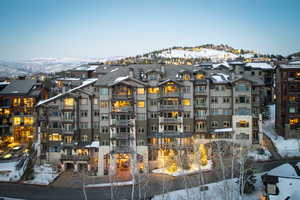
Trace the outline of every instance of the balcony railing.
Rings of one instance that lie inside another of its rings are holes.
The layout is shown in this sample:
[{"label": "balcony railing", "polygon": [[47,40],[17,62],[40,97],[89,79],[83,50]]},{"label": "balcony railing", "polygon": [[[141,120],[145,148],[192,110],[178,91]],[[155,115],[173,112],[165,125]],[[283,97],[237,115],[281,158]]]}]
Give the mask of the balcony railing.
[{"label": "balcony railing", "polygon": [[171,144],[171,143],[169,144],[154,144],[150,145],[150,148],[153,149],[159,149],[163,148],[172,149],[193,149],[193,144],[173,144],[175,143]]},{"label": "balcony railing", "polygon": [[112,133],[111,139],[124,140],[134,139],[134,137],[129,133],[114,133],[113,135]]},{"label": "balcony railing", "polygon": [[160,120],[161,123],[179,123],[183,122],[183,119],[181,117],[177,118],[169,118],[161,117]]},{"label": "balcony railing", "polygon": [[161,104],[160,106],[160,110],[181,110],[182,108],[182,106],[180,105],[165,105]]},{"label": "balcony railing", "polygon": [[0,101],[0,108],[8,108],[12,106],[8,103],[1,103]]},{"label": "balcony railing", "polygon": [[133,111],[133,107],[131,106],[127,106],[129,107],[113,107],[112,110],[114,112],[132,112]]},{"label": "balcony railing", "polygon": [[195,103],[194,107],[195,105],[195,108],[201,108],[206,107],[204,108],[208,107],[206,103]]},{"label": "balcony railing", "polygon": [[131,120],[121,120],[113,119],[112,121],[112,125],[117,126],[132,126],[133,124]]},{"label": "balcony railing", "polygon": [[180,138],[191,137],[193,135],[192,132],[182,132],[184,133],[177,131],[166,131],[162,132],[150,132],[148,135],[149,138],[154,138],[152,137],[161,138]]},{"label": "balcony railing", "polygon": [[195,118],[195,120],[206,120],[207,119],[207,115],[200,115],[202,116],[196,115]]},{"label": "balcony railing", "polygon": [[112,153],[129,153],[133,152],[133,151],[132,147],[131,147],[127,145],[122,145],[124,146],[113,146],[112,149]]},{"label": "balcony railing", "polygon": [[195,90],[194,93],[196,95],[206,95],[206,91],[204,90],[198,91],[200,90]]},{"label": "balcony railing", "polygon": [[180,93],[179,92],[175,92],[169,93],[162,92],[161,95],[161,97],[179,97],[180,95]]},{"label": "balcony railing", "polygon": [[131,95],[126,95],[116,94],[112,94],[112,98],[115,100],[124,100],[131,99],[134,97]]},{"label": "balcony railing", "polygon": [[90,159],[91,158],[87,155],[61,155],[61,160],[64,161],[89,161]]}]

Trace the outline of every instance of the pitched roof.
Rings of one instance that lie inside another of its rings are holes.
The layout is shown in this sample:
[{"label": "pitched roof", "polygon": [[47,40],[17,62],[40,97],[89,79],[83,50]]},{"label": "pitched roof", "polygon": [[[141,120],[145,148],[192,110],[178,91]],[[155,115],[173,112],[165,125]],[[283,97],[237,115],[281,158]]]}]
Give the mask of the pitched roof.
[{"label": "pitched roof", "polygon": [[35,85],[36,84],[36,80],[12,80],[10,84],[5,87],[0,93],[1,94],[15,94],[13,95],[20,94],[29,94],[31,90]]}]

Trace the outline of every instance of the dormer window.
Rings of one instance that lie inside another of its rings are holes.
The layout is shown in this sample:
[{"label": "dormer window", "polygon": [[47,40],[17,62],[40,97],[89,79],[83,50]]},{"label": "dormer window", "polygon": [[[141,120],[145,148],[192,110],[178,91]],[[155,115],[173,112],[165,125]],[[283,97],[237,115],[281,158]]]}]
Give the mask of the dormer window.
[{"label": "dormer window", "polygon": [[157,74],[152,72],[153,73],[149,73],[148,76],[148,80],[157,80]]},{"label": "dormer window", "polygon": [[172,93],[177,92],[177,87],[173,84],[175,83],[170,82],[168,83],[167,84],[164,88],[164,92],[167,93]]}]

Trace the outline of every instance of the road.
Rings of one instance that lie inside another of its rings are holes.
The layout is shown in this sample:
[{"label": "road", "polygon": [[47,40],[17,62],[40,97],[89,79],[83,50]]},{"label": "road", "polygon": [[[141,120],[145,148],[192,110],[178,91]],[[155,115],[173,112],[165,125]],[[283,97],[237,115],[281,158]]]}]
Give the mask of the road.
[{"label": "road", "polygon": [[[70,188],[69,189],[67,185],[66,188],[47,186],[39,186],[19,184],[7,183],[0,183],[0,196],[19,198],[30,200],[85,200],[82,188]],[[183,177],[172,177],[164,175],[156,175],[151,176],[148,183],[140,184],[141,188],[140,193],[142,197],[150,197],[150,194],[154,195],[163,193],[163,188],[165,188],[165,191],[172,191],[185,188],[185,186],[189,187],[193,187],[199,184],[199,179],[198,175],[192,175],[186,176],[186,183]],[[101,188],[92,188],[86,189],[87,199],[90,200],[110,199],[111,195],[111,187],[105,187]],[[284,163],[288,162],[294,164],[300,161],[300,160],[280,160],[276,161],[259,162],[255,164],[256,173],[267,171]],[[131,199],[132,186],[122,186],[120,187],[115,187],[113,194],[115,194],[115,199]],[[215,170],[213,171],[205,172],[204,174],[205,184],[215,182],[220,180],[220,175]],[[135,198],[138,199],[138,184],[135,187]]]}]

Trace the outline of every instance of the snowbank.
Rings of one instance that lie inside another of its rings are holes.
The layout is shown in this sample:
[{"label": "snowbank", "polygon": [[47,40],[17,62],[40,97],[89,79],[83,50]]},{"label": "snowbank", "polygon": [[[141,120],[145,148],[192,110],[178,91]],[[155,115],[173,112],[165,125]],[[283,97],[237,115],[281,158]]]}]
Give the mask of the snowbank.
[{"label": "snowbank", "polygon": [[101,187],[116,186],[122,186],[131,185],[135,182],[131,181],[127,181],[125,182],[118,182],[110,183],[94,184],[89,184],[85,185],[86,188]]},{"label": "snowbank", "polygon": [[285,139],[277,134],[275,128],[275,105],[271,105],[270,107],[269,105],[270,119],[264,122],[263,125],[263,132],[270,138],[277,149],[278,153],[283,157],[300,157],[300,140],[298,139]]},{"label": "snowbank", "polygon": [[34,179],[26,181],[25,182],[25,183],[30,184],[47,185],[51,183],[59,174],[48,164],[43,164],[45,165],[35,166],[34,169]]},{"label": "snowbank", "polygon": [[263,151],[255,150],[251,151],[248,153],[248,157],[251,158],[256,161],[265,161],[270,160],[271,156],[271,153],[266,149],[261,150]]},{"label": "snowbank", "polygon": [[152,173],[164,174],[174,176],[174,177],[179,176],[187,175],[197,173],[200,171],[208,171],[212,169],[212,161],[210,160],[208,160],[208,164],[204,166],[201,166],[200,169],[195,169],[185,170],[181,169],[173,173],[167,171],[166,168],[164,168],[152,170]]},{"label": "snowbank", "polygon": [[[193,199],[206,199],[221,200],[225,199],[225,195],[227,195],[232,194],[231,199],[239,199],[240,195],[239,190],[239,186],[237,182],[237,181],[236,177],[235,179],[229,179],[224,181],[208,184],[206,185],[208,190],[200,191],[200,187],[194,187],[187,190],[183,189],[182,190],[178,190],[164,194],[165,195],[157,195],[152,199],[154,200],[173,199],[171,200]],[[260,178],[261,174],[257,174],[256,177],[256,185],[255,183],[256,192],[250,195],[244,195],[242,199],[245,200],[259,200],[262,195],[263,187],[263,185]],[[233,191],[232,193],[230,192]]]},{"label": "snowbank", "polygon": [[28,158],[23,158],[17,161],[6,162],[0,163],[0,181],[11,182],[16,182],[20,180],[24,173],[28,163]]}]

